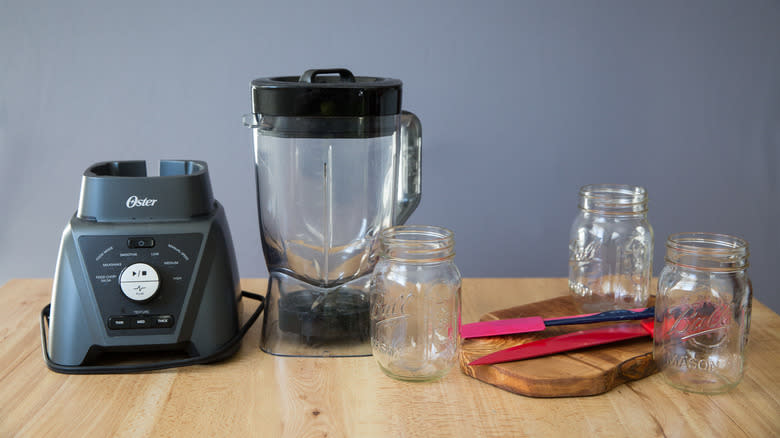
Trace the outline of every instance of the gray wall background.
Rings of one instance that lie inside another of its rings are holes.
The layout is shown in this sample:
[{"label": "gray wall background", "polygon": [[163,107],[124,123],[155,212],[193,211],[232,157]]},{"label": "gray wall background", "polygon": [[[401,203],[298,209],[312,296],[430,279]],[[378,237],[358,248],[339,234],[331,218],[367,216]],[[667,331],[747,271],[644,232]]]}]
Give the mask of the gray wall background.
[{"label": "gray wall background", "polygon": [[266,276],[257,226],[250,131],[241,126],[241,115],[250,109],[249,82],[253,77],[300,74],[307,68],[345,66],[357,74],[393,77],[404,80],[404,107],[419,114],[424,126],[423,202],[409,222],[445,225],[457,233],[458,265],[466,277],[566,276],[568,228],[576,212],[578,187],[595,181],[645,185],[651,197],[649,218],[655,229],[655,273],[661,271],[665,236],[676,231],[710,231],[739,234],[751,242],[751,273],[757,299],[780,311],[777,282],[780,214],[780,2],[774,1],[486,1],[362,1],[294,2],[272,1],[208,2],[0,1],[0,284],[14,277],[52,277],[62,228],[77,207],[81,174],[88,165],[100,160],[190,158],[208,161],[215,193],[227,209],[243,277]]}]

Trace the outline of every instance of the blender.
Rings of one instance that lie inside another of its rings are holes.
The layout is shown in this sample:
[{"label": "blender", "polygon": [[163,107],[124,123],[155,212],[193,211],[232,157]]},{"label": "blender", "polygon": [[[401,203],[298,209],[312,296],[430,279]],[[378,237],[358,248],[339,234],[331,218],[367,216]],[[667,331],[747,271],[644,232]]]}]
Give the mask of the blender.
[{"label": "blender", "polygon": [[382,229],[404,223],[419,204],[421,195],[421,124],[414,114],[401,110],[402,82],[397,79],[356,76],[346,69],[316,69],[306,71],[303,75],[261,78],[252,81],[252,113],[244,117],[244,124],[253,130],[258,210],[262,246],[269,273],[269,282],[260,346],[263,351],[281,356],[362,356],[371,354],[369,339],[369,305],[370,277],[378,257],[378,235]]}]

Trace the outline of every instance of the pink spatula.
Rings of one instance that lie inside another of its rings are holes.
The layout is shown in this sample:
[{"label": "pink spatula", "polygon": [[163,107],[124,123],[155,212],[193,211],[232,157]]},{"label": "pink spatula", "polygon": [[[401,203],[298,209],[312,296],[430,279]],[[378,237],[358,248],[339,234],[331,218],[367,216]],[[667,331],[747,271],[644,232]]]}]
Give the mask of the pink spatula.
[{"label": "pink spatula", "polygon": [[470,366],[491,364],[515,361],[533,358],[621,341],[646,336],[653,334],[653,319],[647,319],[639,324],[633,323],[626,323],[574,332],[515,346],[486,355],[469,363]]}]

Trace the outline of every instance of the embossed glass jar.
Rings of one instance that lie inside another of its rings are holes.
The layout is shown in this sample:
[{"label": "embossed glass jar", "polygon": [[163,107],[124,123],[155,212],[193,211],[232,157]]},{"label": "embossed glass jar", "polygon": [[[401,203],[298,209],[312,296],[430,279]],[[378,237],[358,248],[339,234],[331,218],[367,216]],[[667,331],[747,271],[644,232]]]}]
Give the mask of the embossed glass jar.
[{"label": "embossed glass jar", "polygon": [[615,309],[627,309],[643,307],[647,304],[652,273],[653,241],[653,230],[647,218],[647,193],[644,188],[630,185],[598,184],[582,186],[579,193],[579,213],[571,226],[569,246],[569,291],[583,312],[597,312]]},{"label": "embossed glass jar", "polygon": [[381,255],[373,273],[371,298],[370,329],[372,352],[382,370],[388,375],[396,379],[419,381],[436,379],[446,374],[457,363],[461,305],[461,276],[453,260],[455,254],[453,233],[445,228],[430,226],[397,226],[384,230],[381,234]]},{"label": "embossed glass jar", "polygon": [[673,386],[688,391],[704,393],[716,393],[728,391],[739,383],[743,375],[744,352],[748,337],[752,300],[751,283],[746,271],[748,264],[748,243],[741,238],[721,234],[699,233],[680,233],[669,236],[666,245],[665,267],[659,277],[654,334],[654,358],[665,380]]}]

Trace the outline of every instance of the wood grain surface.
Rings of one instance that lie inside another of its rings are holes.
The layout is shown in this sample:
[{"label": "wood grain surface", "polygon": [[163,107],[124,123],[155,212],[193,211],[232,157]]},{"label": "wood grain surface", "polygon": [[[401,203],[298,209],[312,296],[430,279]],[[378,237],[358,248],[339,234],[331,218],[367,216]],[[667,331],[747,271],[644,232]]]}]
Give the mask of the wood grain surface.
[{"label": "wood grain surface", "polygon": [[[755,301],[744,381],[730,393],[713,396],[684,393],[664,383],[659,374],[619,386],[605,394],[589,397],[539,399],[513,394],[472,378],[455,369],[439,381],[423,383],[400,382],[384,376],[372,358],[286,358],[267,355],[258,349],[260,324],[254,324],[235,357],[222,363],[133,375],[72,376],[53,373],[46,368],[41,355],[38,320],[41,308],[50,301],[51,279],[16,279],[0,288],[0,436],[59,437],[147,436],[268,437],[396,437],[623,436],[627,437],[678,436],[768,437],[780,435],[780,316]],[[485,313],[566,294],[566,279],[465,279],[463,286],[463,322],[473,322]],[[245,280],[242,287],[253,292],[265,292],[266,280]],[[252,307],[245,306],[245,317]]]},{"label": "wood grain surface", "polygon": [[[607,326],[609,323],[550,327],[541,332],[507,336],[499,336],[464,340],[460,353],[460,366],[463,372],[477,379],[515,393],[535,397],[560,397],[585,396],[601,394],[623,383],[644,378],[657,372],[652,356],[652,340],[649,336],[617,343],[520,361],[486,365],[468,366],[470,362],[485,355],[517,345],[529,343],[540,339],[592,328]],[[537,316],[548,318],[573,315],[580,313],[573,299],[566,295],[537,302],[491,312],[481,317],[481,321]]]}]

